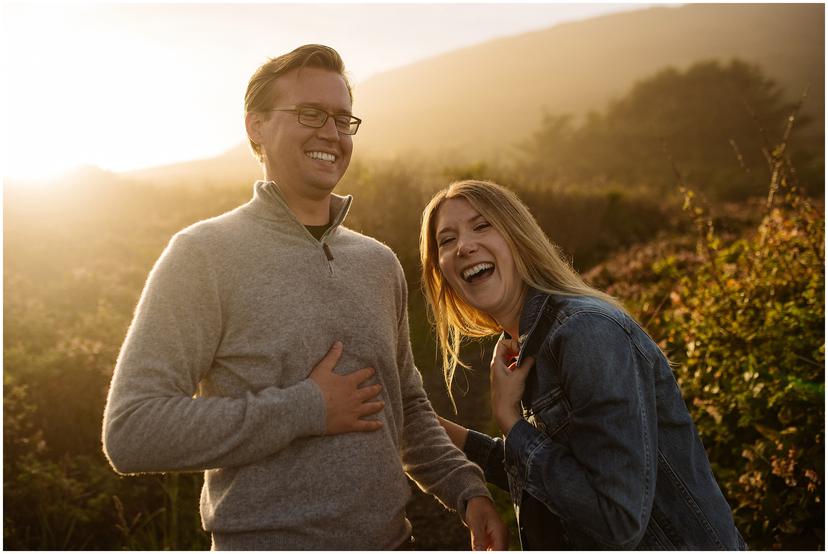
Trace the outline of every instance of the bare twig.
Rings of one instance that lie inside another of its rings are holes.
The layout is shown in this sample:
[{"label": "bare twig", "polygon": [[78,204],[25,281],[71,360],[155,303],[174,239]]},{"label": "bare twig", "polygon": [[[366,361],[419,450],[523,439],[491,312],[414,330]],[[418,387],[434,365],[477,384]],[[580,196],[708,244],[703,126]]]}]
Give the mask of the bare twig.
[{"label": "bare twig", "polygon": [[768,210],[772,209],[774,197],[780,186],[785,183],[786,156],[786,152],[791,133],[797,118],[807,96],[808,91],[808,87],[806,87],[793,111],[788,117],[787,124],[781,142],[771,151],[772,165],[771,172],[771,179],[768,196],[767,205]]},{"label": "bare twig", "polygon": [[755,112],[744,97],[741,97],[741,99],[743,106],[754,122],[756,126],[763,144],[761,151],[768,165],[769,170],[772,170],[772,157],[771,155],[772,149],[770,145],[771,143],[768,137],[767,133]]},{"label": "bare twig", "polygon": [[729,142],[733,150],[740,167],[744,170],[746,174],[750,175],[751,173],[750,168],[746,164],[743,156],[736,142],[733,138],[729,138]]},{"label": "bare twig", "polygon": [[[712,274],[719,287],[723,289],[714,249],[715,235],[713,222],[710,213],[709,204],[704,197],[689,187],[686,183],[674,160],[673,156],[665,139],[660,138],[663,151],[670,163],[677,180],[679,188],[685,199],[683,209],[690,213],[699,235],[699,240],[711,265]],[[707,213],[705,218],[705,210],[696,206],[694,200],[697,195],[701,198]]]}]

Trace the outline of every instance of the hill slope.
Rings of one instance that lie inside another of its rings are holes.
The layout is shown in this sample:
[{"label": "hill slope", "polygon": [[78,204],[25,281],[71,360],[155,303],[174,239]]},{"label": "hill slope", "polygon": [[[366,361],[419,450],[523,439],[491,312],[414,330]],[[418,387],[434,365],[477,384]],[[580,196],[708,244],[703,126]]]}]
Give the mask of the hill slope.
[{"label": "hill slope", "polygon": [[[806,86],[811,86],[805,111],[821,123],[824,119],[824,4],[697,4],[680,7],[659,7],[598,17],[472,46],[381,74],[355,86],[355,112],[365,121],[355,139],[357,158],[397,156],[413,151],[459,162],[502,155],[537,129],[543,112],[584,114],[591,110],[603,110],[609,100],[623,96],[637,80],[646,78],[668,65],[683,69],[700,60],[737,58],[760,65],[765,74],[781,83],[789,98],[797,98]],[[215,158],[130,173],[136,179],[160,182],[205,181],[219,183],[247,182],[261,174],[245,143]],[[822,124],[814,123],[808,132],[822,134]]]},{"label": "hill slope", "polygon": [[714,58],[726,60],[736,57],[759,65],[766,74],[780,82],[789,96],[796,98],[807,85],[811,85],[807,110],[819,120],[823,120],[824,74],[824,6],[820,4],[699,4],[676,8],[660,7],[599,17],[469,47],[376,76],[356,88],[355,110],[365,121],[358,138],[362,153],[386,154],[417,150],[427,153],[441,152],[469,157],[488,155],[525,137],[537,127],[541,112],[581,114],[604,107],[609,100],[624,94],[634,82],[670,65],[683,69],[696,61]]}]

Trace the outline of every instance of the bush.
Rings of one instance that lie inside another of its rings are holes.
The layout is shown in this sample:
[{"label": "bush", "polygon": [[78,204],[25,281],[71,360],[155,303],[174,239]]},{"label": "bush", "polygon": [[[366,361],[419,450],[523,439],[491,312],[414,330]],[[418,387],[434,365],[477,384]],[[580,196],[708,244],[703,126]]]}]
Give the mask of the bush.
[{"label": "bush", "polygon": [[[647,250],[623,257],[616,265],[627,266],[625,281],[609,286],[607,291],[624,299],[677,365],[676,376],[718,479],[733,509],[737,525],[752,549],[821,549],[824,545],[824,214],[791,190],[781,206],[772,208],[754,230],[725,247],[689,191],[686,205],[701,230],[696,252],[687,251],[687,240],[654,242]],[[595,269],[588,277],[597,286],[605,285],[610,272],[604,267]]]},{"label": "bush", "polygon": [[775,208],[762,223],[756,235],[717,251],[715,239],[706,239],[714,255],[696,274],[683,278],[671,299],[673,307],[659,323],[682,368],[677,378],[730,501],[740,529],[750,538],[753,548],[822,548],[824,451],[824,218],[808,207],[790,213]]}]

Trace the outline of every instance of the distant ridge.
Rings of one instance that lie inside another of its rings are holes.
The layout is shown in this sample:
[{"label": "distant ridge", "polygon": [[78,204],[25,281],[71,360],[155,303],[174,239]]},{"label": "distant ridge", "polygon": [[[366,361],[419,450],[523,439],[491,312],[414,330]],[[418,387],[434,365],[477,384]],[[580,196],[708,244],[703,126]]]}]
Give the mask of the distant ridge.
[{"label": "distant ridge", "polygon": [[790,98],[797,98],[807,84],[811,86],[806,110],[822,122],[824,110],[824,4],[698,4],[680,7],[660,7],[613,14],[557,25],[548,29],[495,40],[445,54],[375,76],[355,89],[355,110],[365,120],[359,137],[362,154],[398,154],[409,150],[474,157],[493,154],[529,135],[536,128],[542,112],[580,114],[604,108],[609,100],[623,96],[635,82],[667,66],[683,68],[703,59],[740,59],[759,65],[766,74],[780,82]]},{"label": "distant ridge", "polygon": [[[553,26],[547,29],[499,39],[453,51],[374,76],[355,87],[355,111],[364,121],[355,140],[356,159],[393,157],[416,153],[456,162],[511,156],[516,144],[529,136],[537,127],[544,112],[583,115],[592,110],[603,110],[610,100],[621,97],[638,81],[669,65],[682,69],[700,60],[737,58],[759,65],[766,75],[780,82],[788,99],[797,99],[806,86],[811,86],[804,111],[815,119],[808,133],[824,133],[824,4],[695,4],[681,7],[658,7],[607,15]],[[249,183],[261,173],[245,143],[218,157],[132,172],[127,176],[160,184],[182,182]]]},{"label": "distant ridge", "polygon": [[232,186],[244,184],[248,185],[262,176],[261,168],[255,159],[247,143],[239,145],[216,157],[132,171],[124,174],[128,177],[139,182],[151,181],[157,184],[166,185],[181,184],[198,185],[199,183],[213,185],[225,185]]}]

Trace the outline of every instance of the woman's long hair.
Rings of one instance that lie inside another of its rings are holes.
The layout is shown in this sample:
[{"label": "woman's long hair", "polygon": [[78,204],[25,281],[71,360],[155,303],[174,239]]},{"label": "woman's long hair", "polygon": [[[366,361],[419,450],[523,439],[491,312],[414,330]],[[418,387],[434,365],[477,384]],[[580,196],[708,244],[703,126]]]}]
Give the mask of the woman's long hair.
[{"label": "woman's long hair", "polygon": [[467,304],[449,285],[439,268],[439,256],[435,233],[436,216],[444,200],[461,198],[467,200],[502,236],[510,248],[518,273],[526,285],[549,294],[588,296],[600,299],[618,307],[622,307],[614,298],[589,286],[563,257],[559,248],[550,241],[526,206],[514,193],[502,186],[488,181],[467,180],[454,183],[435,194],[422,213],[420,238],[420,258],[422,270],[422,286],[430,309],[432,322],[435,326],[442,356],[444,377],[452,403],[451,385],[457,366],[469,367],[458,357],[463,337],[478,338],[500,333],[502,329],[491,316]]}]

